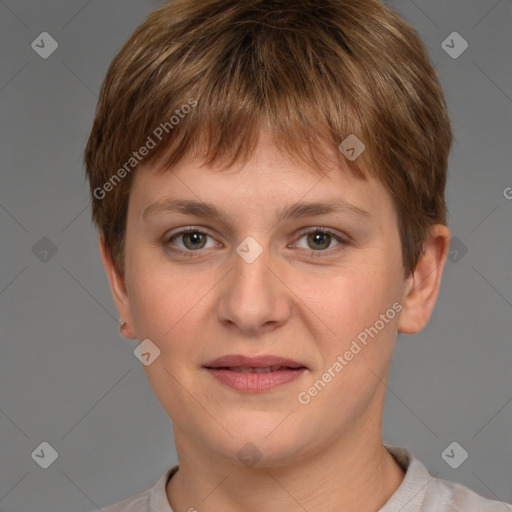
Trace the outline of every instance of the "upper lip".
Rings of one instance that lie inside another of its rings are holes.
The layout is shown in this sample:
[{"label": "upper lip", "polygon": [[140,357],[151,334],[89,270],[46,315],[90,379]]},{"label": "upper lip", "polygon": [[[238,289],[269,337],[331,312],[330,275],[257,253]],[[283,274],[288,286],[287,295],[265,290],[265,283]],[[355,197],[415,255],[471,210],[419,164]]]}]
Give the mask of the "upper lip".
[{"label": "upper lip", "polygon": [[242,355],[226,355],[207,362],[204,367],[212,368],[233,367],[261,368],[278,366],[294,368],[304,368],[305,366],[298,362],[288,359],[271,355],[264,355],[255,357],[251,357]]}]

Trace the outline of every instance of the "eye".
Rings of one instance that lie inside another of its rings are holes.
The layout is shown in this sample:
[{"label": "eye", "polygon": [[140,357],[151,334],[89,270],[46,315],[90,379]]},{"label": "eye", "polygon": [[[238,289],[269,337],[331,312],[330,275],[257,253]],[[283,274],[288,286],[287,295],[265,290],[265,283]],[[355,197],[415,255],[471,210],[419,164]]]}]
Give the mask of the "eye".
[{"label": "eye", "polygon": [[170,244],[176,240],[182,241],[182,247],[177,247],[182,251],[188,252],[206,248],[206,241],[207,237],[211,237],[205,232],[193,227],[189,227],[176,233],[166,240],[166,244]]},{"label": "eye", "polygon": [[[213,245],[207,246],[207,238],[213,239],[208,233],[196,227],[192,226],[174,233],[166,239],[165,243],[172,251],[191,256],[193,252],[214,247],[216,246],[216,242],[212,241]],[[341,249],[350,243],[330,230],[323,228],[313,228],[308,231],[303,233],[299,240],[306,239],[307,247],[300,247],[303,249],[308,250],[313,253],[327,252],[334,240],[337,244],[333,250]]]},{"label": "eye", "polygon": [[308,245],[308,247],[303,247],[303,248],[312,250],[314,252],[326,252],[324,251],[330,247],[332,240],[336,241],[338,246],[348,245],[348,243],[340,237],[331,231],[323,228],[314,228],[304,233],[298,240],[305,238]]}]

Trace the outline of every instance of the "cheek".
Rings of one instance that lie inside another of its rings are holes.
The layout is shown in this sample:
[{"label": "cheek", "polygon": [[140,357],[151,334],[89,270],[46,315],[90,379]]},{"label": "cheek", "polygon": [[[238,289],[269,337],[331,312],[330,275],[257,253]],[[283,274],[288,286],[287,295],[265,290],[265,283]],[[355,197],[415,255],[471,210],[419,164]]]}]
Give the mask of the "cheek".
[{"label": "cheek", "polygon": [[127,260],[127,287],[133,319],[139,337],[159,339],[172,328],[185,314],[191,287],[186,285],[177,273],[170,272],[169,267],[163,268],[161,263],[155,262],[151,255],[142,251],[138,252],[132,252]]},{"label": "cheek", "polygon": [[381,380],[385,377],[393,352],[399,313],[393,307],[398,295],[394,287],[392,275],[379,271],[369,272],[355,273],[348,277],[334,282],[333,289],[328,298],[321,300],[320,316],[330,328],[326,335],[315,340],[322,355],[321,363],[312,376],[308,387],[303,390],[307,396],[302,399],[311,398],[311,407],[319,411],[335,425],[340,422],[339,411],[343,410],[346,417],[358,418],[362,415],[379,390],[383,393]]},{"label": "cheek", "polygon": [[173,268],[159,257],[156,261],[142,251],[139,255],[133,254],[126,272],[130,276],[128,292],[133,319],[139,340],[149,338],[160,348],[162,357],[159,361],[167,367],[176,365],[176,361],[193,361],[194,347],[196,352],[198,343],[202,343],[204,329],[198,316],[204,313],[205,306],[208,302],[208,297],[204,297],[207,291],[214,286],[214,279],[211,284],[205,273],[195,272],[186,272],[178,268]]},{"label": "cheek", "polygon": [[305,285],[310,290],[305,294],[310,297],[309,303],[318,316],[333,333],[344,338],[353,331],[378,314],[387,293],[381,272],[376,271],[367,266],[365,268],[353,269],[340,276],[335,276],[322,286]]},{"label": "cheek", "polygon": [[336,361],[338,356],[342,356],[348,351],[350,370],[344,374],[350,373],[356,381],[366,377],[368,367],[380,373],[392,355],[398,322],[397,299],[399,295],[399,286],[393,269],[383,269],[383,263],[372,267],[367,266],[359,271],[350,273],[333,281],[328,293],[323,294],[316,292],[312,309],[317,313],[325,334],[316,339],[322,354],[323,363],[327,369]]},{"label": "cheek", "polygon": [[[162,269],[161,264],[150,264],[147,257],[132,258],[131,275],[129,290],[131,310],[139,341],[149,338],[161,352],[154,362],[144,368],[145,373],[157,397],[168,411],[173,411],[178,407],[184,406],[177,392],[183,386],[187,389],[193,389],[193,371],[196,371],[198,346],[202,331],[196,319],[201,307],[200,299],[204,294],[204,290],[196,288],[201,277],[186,277],[182,274],[170,270],[168,266]],[[175,385],[173,394],[168,392]]]}]

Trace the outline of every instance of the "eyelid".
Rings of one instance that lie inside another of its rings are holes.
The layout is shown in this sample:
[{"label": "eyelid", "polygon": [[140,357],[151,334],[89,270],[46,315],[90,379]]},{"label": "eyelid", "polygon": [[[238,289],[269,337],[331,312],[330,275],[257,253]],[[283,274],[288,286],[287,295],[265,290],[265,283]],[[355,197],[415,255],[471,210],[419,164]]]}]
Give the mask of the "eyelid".
[{"label": "eyelid", "polygon": [[307,234],[319,232],[328,234],[332,236],[341,242],[348,243],[350,242],[350,236],[346,235],[339,234],[336,230],[330,228],[318,226],[313,227],[309,227],[304,229],[299,232],[299,238]]}]

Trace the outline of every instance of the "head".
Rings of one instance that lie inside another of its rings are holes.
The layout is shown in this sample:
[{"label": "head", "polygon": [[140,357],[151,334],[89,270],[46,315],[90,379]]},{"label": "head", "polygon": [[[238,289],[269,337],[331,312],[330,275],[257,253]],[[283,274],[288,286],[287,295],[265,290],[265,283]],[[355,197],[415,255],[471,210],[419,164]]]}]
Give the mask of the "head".
[{"label": "head", "polygon": [[[92,198],[92,218],[98,228],[102,257],[121,318],[127,322],[126,337],[151,340],[161,353],[145,370],[156,395],[182,435],[226,457],[249,441],[258,446],[271,464],[314,451],[343,432],[355,432],[356,425],[378,424],[384,398],[384,385],[397,332],[412,334],[425,327],[434,306],[449,243],[444,192],[452,136],[441,87],[417,33],[393,12],[376,0],[303,0],[293,3],[275,0],[178,0],[156,11],[133,33],[111,64],[101,90],[95,120],[84,155]],[[297,379],[271,391],[258,393],[234,391],[214,381],[204,365],[226,354],[271,355],[292,358],[306,368]],[[318,208],[295,208],[303,215],[275,215],[298,202],[340,202],[345,203],[339,212],[320,212]],[[284,430],[275,429],[285,410],[293,411]],[[172,200],[197,201],[194,206],[181,204],[171,212]],[[193,237],[177,231],[188,226],[196,226]],[[337,357],[351,351],[342,364]],[[322,236],[315,227],[329,229]],[[212,204],[222,215],[213,215]]]}]

